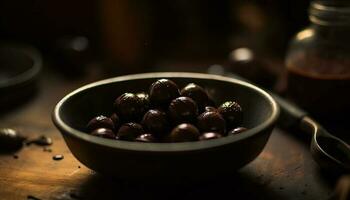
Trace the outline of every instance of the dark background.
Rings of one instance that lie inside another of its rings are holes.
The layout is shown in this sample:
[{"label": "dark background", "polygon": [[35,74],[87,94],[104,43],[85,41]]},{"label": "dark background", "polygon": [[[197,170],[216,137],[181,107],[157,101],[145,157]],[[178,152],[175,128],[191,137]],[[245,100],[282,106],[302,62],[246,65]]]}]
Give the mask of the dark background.
[{"label": "dark background", "polygon": [[[78,0],[72,1],[68,0],[52,1],[37,0],[29,1],[14,0],[0,2],[0,40],[5,41],[11,41],[29,43],[39,48],[46,58],[52,58],[53,63],[59,62],[66,57],[71,65],[72,55],[64,50],[65,40],[61,41],[68,38],[68,42],[76,36],[82,36],[88,39],[88,56],[78,57],[74,54],[74,63],[96,60],[104,63],[101,68],[108,68],[113,75],[126,73],[148,71],[164,61],[174,61],[179,62],[186,61],[203,63],[202,67],[218,62],[225,61],[230,51],[238,47],[247,47],[251,48],[265,58],[283,60],[289,40],[297,31],[308,25],[307,12],[309,1],[299,0],[261,0],[243,1],[223,0],[219,1],[199,0],[158,1],[154,0],[135,1],[121,0]],[[59,58],[55,58],[59,53],[64,54]]]},{"label": "dark background", "polygon": [[[294,130],[283,131],[278,128],[274,131],[263,153],[251,164],[227,180],[220,180],[187,188],[163,185],[154,192],[153,186],[136,185],[114,182],[92,172],[77,161],[69,151],[62,138],[52,124],[50,117],[53,107],[64,95],[81,86],[103,78],[124,74],[154,71],[191,71],[208,72],[214,64],[219,64],[253,81],[263,87],[284,95],[284,61],[289,42],[293,35],[308,25],[308,7],[311,0],[190,0],[164,1],[148,0],[137,1],[133,0],[34,0],[30,1],[16,0],[2,0],[0,4],[0,43],[22,43],[32,45],[38,49],[42,55],[44,63],[41,73],[40,90],[33,94],[33,98],[19,98],[21,106],[11,107],[5,106],[8,110],[0,112],[0,125],[22,131],[31,138],[44,134],[53,138],[53,152],[49,153],[36,146],[27,146],[14,154],[0,154],[0,185],[7,185],[0,188],[0,196],[9,198],[34,196],[55,199],[64,199],[69,194],[73,200],[71,189],[75,190],[89,200],[103,196],[112,199],[119,197],[149,197],[168,195],[176,192],[176,197],[223,197],[227,194],[233,197],[241,196],[247,199],[326,199],[333,195],[332,191],[336,180],[329,180],[323,176],[317,165],[313,160],[309,151],[309,141],[303,141],[300,131]],[[248,65],[237,62],[233,64],[229,56],[232,51],[243,47],[251,49],[255,57]],[[51,159],[54,154],[64,154],[64,159],[58,162]],[[0,64],[0,69],[6,68]],[[328,116],[334,120],[334,116]]]}]

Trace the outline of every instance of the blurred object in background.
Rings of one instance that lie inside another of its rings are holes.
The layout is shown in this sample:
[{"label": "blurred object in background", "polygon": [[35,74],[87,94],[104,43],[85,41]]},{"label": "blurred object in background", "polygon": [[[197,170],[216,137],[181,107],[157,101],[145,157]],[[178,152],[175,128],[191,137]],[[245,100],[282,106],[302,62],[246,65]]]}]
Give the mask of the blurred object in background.
[{"label": "blurred object in background", "polygon": [[229,56],[229,71],[233,72],[247,79],[252,81],[257,84],[266,88],[273,88],[277,79],[278,74],[270,67],[268,63],[267,63],[252,50],[248,48],[239,48],[232,51]]},{"label": "blurred object in background", "polygon": [[100,57],[98,49],[100,44],[99,39],[99,35],[96,0],[84,1],[80,0],[72,1],[65,0],[59,1],[46,1],[42,0],[30,1],[13,0],[11,1],[0,1],[0,39],[6,41],[14,41],[32,44],[40,50],[44,59],[44,68],[53,68],[64,75],[65,78],[81,78],[87,67],[86,63],[92,58],[86,55],[87,51],[95,57]]},{"label": "blurred object in background", "polygon": [[207,70],[207,73],[211,74],[220,75],[225,75],[225,68],[222,66],[218,64],[214,64],[210,66],[209,66]]},{"label": "blurred object in background", "polygon": [[[198,61],[210,64],[214,61],[225,60],[229,51],[243,46],[254,49],[259,55],[282,59],[289,37],[306,24],[307,19],[306,10],[309,1],[299,0],[288,0],[284,1],[272,0],[254,0],[250,1],[238,0],[224,0],[220,1],[200,0],[157,1],[153,0],[137,1],[120,0],[60,1],[49,1],[39,0],[30,2],[17,0],[0,2],[0,39],[21,41],[30,43],[38,47],[45,55],[55,52],[51,49],[58,38],[69,36],[83,36],[89,39],[89,48],[94,56],[98,57],[105,64],[101,65],[110,76],[119,74],[149,71],[156,63],[164,61],[186,61],[191,62]],[[202,70],[209,65],[203,65]]]},{"label": "blurred object in background", "polygon": [[336,185],[336,187],[333,196],[329,199],[332,200],[349,200],[350,198],[350,175],[345,175],[341,177],[340,177]]},{"label": "blurred object in background", "polygon": [[264,56],[275,56],[279,57],[283,56],[288,43],[289,37],[297,30],[306,25],[307,17],[306,9],[308,5],[308,1],[302,1],[298,0],[294,1],[286,0],[288,1],[266,0],[254,0],[250,1],[231,1],[231,14],[232,24],[235,28],[235,30],[230,37],[231,49],[235,49],[244,46],[253,49],[257,53]]},{"label": "blurred object in background", "polygon": [[192,1],[180,0],[178,1],[152,1],[153,12],[154,16],[154,32],[156,51],[160,57],[168,59],[201,59],[219,57],[228,51],[228,38],[232,31],[232,27],[230,23],[229,2],[228,0],[217,1],[203,0],[194,0]]},{"label": "blurred object in background", "polygon": [[4,114],[6,110],[7,111],[20,105],[25,103],[31,99],[36,93],[38,89],[38,77],[42,67],[42,59],[40,53],[36,49],[31,46],[26,45],[17,43],[10,43],[0,43],[0,111],[0,115]]},{"label": "blurred object in background", "polygon": [[81,76],[85,74],[86,72],[85,68],[88,62],[92,60],[92,58],[89,41],[87,37],[81,36],[65,36],[60,38],[55,41],[52,47],[52,55],[56,64],[56,67],[67,76],[70,77]]},{"label": "blurred object in background", "polygon": [[109,71],[121,74],[132,73],[136,73],[142,71],[147,71],[152,62],[153,58],[154,49],[152,46],[153,43],[152,36],[153,31],[151,17],[153,17],[150,8],[151,5],[149,0],[143,1],[137,1],[137,2],[125,0],[101,0],[99,7],[100,8],[99,13],[101,33],[101,47],[107,62],[111,62]]},{"label": "blurred object in background", "polygon": [[8,39],[30,43],[42,49],[47,50],[56,39],[68,35],[83,35],[89,38],[93,38],[91,46],[97,46],[98,42],[97,40],[99,33],[98,27],[97,8],[95,0],[86,1],[82,0],[69,1],[71,0],[51,1],[40,0],[32,1],[13,0],[9,1],[0,1],[0,38],[7,41]]},{"label": "blurred object in background", "polygon": [[257,0],[251,1],[231,1],[231,26],[236,27],[229,39],[230,48],[234,50],[229,54],[229,71],[236,73],[243,77],[248,79],[268,89],[274,90],[279,93],[284,93],[285,87],[284,65],[282,61],[290,37],[299,29],[307,24],[307,11],[308,1],[279,1],[269,0],[267,1]]},{"label": "blurred object in background", "polygon": [[287,90],[289,95],[296,103],[304,108],[321,121],[326,126],[334,126],[338,128],[343,124],[344,128],[348,130],[350,106],[350,37],[350,2],[344,1],[324,1],[314,1],[311,5],[309,10],[311,25],[297,34],[291,43],[286,59],[286,63],[288,75],[288,86]]}]

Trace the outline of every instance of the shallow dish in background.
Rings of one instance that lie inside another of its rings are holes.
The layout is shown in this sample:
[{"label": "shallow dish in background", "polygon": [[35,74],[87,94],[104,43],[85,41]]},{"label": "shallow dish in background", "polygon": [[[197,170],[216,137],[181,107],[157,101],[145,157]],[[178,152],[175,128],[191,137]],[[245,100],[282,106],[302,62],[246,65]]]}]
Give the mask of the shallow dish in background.
[{"label": "shallow dish in background", "polygon": [[22,102],[26,100],[28,96],[32,95],[37,88],[37,79],[42,66],[42,60],[40,55],[38,51],[33,47],[27,45],[13,44],[0,44],[0,49],[0,108],[6,109],[10,106],[19,102]]}]

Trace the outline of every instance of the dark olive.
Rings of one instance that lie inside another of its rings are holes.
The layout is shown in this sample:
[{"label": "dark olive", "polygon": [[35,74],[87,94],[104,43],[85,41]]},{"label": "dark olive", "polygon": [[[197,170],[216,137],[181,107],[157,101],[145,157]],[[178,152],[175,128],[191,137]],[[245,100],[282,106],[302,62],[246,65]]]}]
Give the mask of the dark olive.
[{"label": "dark olive", "polygon": [[122,125],[119,129],[118,134],[117,132],[118,139],[123,140],[133,141],[134,140],[140,135],[144,133],[144,131],[141,125],[137,123],[131,122],[130,122]]},{"label": "dark olive", "polygon": [[245,128],[246,127],[238,127],[236,128],[235,128],[228,132],[229,135],[234,135],[239,134],[249,129]]},{"label": "dark olive", "polygon": [[88,132],[94,131],[95,130],[99,128],[104,128],[108,129],[115,130],[114,121],[113,123],[112,119],[102,115],[100,115],[90,120],[88,124],[87,123],[87,128]]},{"label": "dark olive", "polygon": [[199,131],[198,130],[195,126],[192,125],[187,123],[183,123],[175,127],[171,132],[169,136],[169,141],[172,142],[181,142],[196,141],[200,135]]},{"label": "dark olive", "polygon": [[226,124],[228,128],[231,128],[236,127],[241,125],[243,120],[243,114],[241,106],[237,103],[233,101],[225,101],[218,109],[219,113],[223,116],[226,121]]},{"label": "dark olive", "polygon": [[22,147],[23,143],[23,142],[26,138],[20,134],[20,132],[14,129],[8,128],[1,128],[0,131],[0,151],[11,151],[16,150]]},{"label": "dark olive", "polygon": [[135,140],[135,141],[140,142],[155,142],[156,140],[153,136],[152,134],[141,134],[143,135],[139,135]]},{"label": "dark olive", "polygon": [[149,109],[150,105],[149,95],[147,93],[143,92],[138,92],[140,93],[136,93],[136,95],[139,99],[141,103],[142,107],[143,105],[143,110],[146,111]]},{"label": "dark olive", "polygon": [[59,154],[52,156],[52,159],[56,161],[58,161],[64,159],[64,156],[62,154]]},{"label": "dark olive", "polygon": [[114,123],[114,127],[115,129],[113,130],[118,130],[118,129],[120,125],[120,120],[119,116],[115,113],[113,113],[110,117],[110,118],[113,122]]},{"label": "dark olive", "polygon": [[201,87],[193,83],[191,83],[187,85],[181,90],[181,96],[184,96],[189,97],[195,101],[197,105],[200,110],[203,110],[204,108],[208,103],[208,95],[206,91]]},{"label": "dark olive", "polygon": [[43,136],[40,136],[37,138],[30,140],[26,142],[27,145],[34,144],[41,146],[45,146],[52,145],[53,143],[52,138],[42,135]]},{"label": "dark olive", "polygon": [[204,111],[207,111],[218,112],[217,108],[210,106],[206,106],[204,109]]},{"label": "dark olive", "polygon": [[171,119],[174,124],[186,123],[194,123],[198,114],[198,108],[195,102],[191,98],[187,97],[179,97],[173,100],[172,100],[170,104],[168,109],[169,115]]},{"label": "dark olive", "polygon": [[215,107],[216,108],[217,107],[216,104],[213,99],[209,96],[208,99],[208,101],[206,105],[207,106]]},{"label": "dark olive", "polygon": [[158,137],[162,137],[166,135],[164,134],[167,134],[170,128],[170,124],[167,117],[166,113],[162,111],[154,109],[152,109],[145,113],[145,114],[141,123],[145,129],[147,131],[154,134]]},{"label": "dark olive", "polygon": [[222,134],[226,133],[225,132],[225,121],[223,117],[222,117],[220,113],[211,111],[206,111],[199,115],[197,119],[197,125],[200,131],[203,132],[216,132]]},{"label": "dark olive", "polygon": [[139,121],[142,117],[145,111],[146,111],[143,105],[143,103],[139,97],[132,93],[124,93],[116,99],[114,103],[114,107],[115,111],[123,122]]},{"label": "dark olive", "polygon": [[157,107],[162,107],[166,108],[173,99],[178,97],[179,95],[180,97],[180,92],[178,87],[173,81],[166,79],[160,79],[153,83],[150,87],[150,89],[149,94],[150,94],[149,98],[152,106]]},{"label": "dark olive", "polygon": [[243,123],[243,114],[241,106],[237,103],[233,101],[224,102],[221,106],[217,108],[211,96],[200,86],[194,83],[189,83],[180,91],[178,87],[173,81],[166,79],[160,79],[152,83],[149,90],[149,94],[144,92],[135,93],[125,93],[121,95],[114,101],[112,114],[109,118],[102,115],[96,117],[89,121],[87,125],[87,130],[93,135],[100,137],[122,140],[144,142],[181,142],[203,140],[208,140],[223,137],[229,133],[225,130],[230,130],[229,134],[238,134],[248,129],[239,126]]},{"label": "dark olive", "polygon": [[116,139],[116,135],[114,133],[111,129],[103,128],[99,128],[91,132],[91,135],[97,136],[99,137],[112,139]]},{"label": "dark olive", "polygon": [[208,140],[220,138],[222,137],[222,135],[218,133],[214,132],[206,132],[202,134],[199,138],[199,140]]}]

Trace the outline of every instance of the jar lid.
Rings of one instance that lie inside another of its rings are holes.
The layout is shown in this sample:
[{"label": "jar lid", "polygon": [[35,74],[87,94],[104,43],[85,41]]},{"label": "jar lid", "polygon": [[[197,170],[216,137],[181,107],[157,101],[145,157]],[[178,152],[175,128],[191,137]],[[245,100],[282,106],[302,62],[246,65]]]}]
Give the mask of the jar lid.
[{"label": "jar lid", "polygon": [[311,21],[316,24],[330,26],[350,26],[350,1],[346,0],[316,0],[310,3],[309,14],[310,21]]}]

